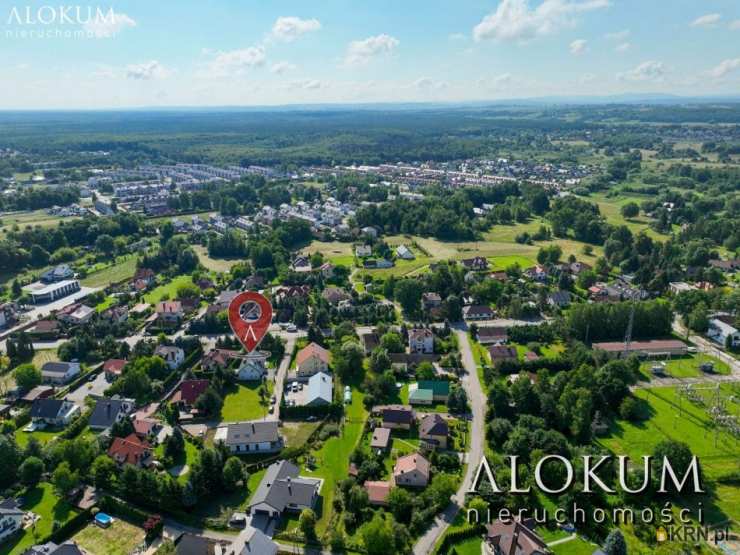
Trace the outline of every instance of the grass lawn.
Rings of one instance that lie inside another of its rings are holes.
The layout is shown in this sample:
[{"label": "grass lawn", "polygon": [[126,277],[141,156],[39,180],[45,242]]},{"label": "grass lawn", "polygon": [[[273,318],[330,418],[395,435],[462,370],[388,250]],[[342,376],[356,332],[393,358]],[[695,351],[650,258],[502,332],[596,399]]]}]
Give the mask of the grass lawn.
[{"label": "grass lawn", "polygon": [[[728,375],[730,370],[727,364],[711,356],[701,353],[697,353],[664,361],[667,374],[673,377],[683,378],[700,376],[704,373],[698,368],[702,363],[709,362],[713,362],[715,373],[722,375]],[[649,379],[651,375],[650,368],[658,363],[654,361],[643,362],[640,366],[640,373]]]},{"label": "grass lawn", "polygon": [[312,453],[316,460],[316,469],[304,469],[303,473],[307,476],[322,478],[324,482],[320,493],[322,497],[317,508],[319,519],[317,523],[317,532],[319,536],[323,535],[331,521],[333,510],[333,499],[335,494],[336,484],[348,475],[349,457],[360,439],[367,414],[363,404],[364,393],[353,387],[352,396],[352,403],[346,407],[345,420],[339,437],[333,437],[327,440],[318,451]]},{"label": "grass lawn", "polygon": [[[256,382],[242,382],[230,387],[224,397],[224,404],[221,413],[221,420],[225,422],[231,422],[260,419],[267,413],[267,404],[261,404],[258,390],[261,384]],[[269,404],[269,386],[266,400]]]},{"label": "grass lawn", "polygon": [[230,271],[232,267],[241,260],[237,258],[224,259],[226,258],[211,258],[208,254],[207,248],[201,245],[194,245],[193,248],[197,254],[201,264],[209,270],[217,272],[226,272]]},{"label": "grass lawn", "polygon": [[478,537],[472,537],[454,545],[455,550],[458,555],[480,555],[482,551],[481,550],[481,546],[482,540]]},{"label": "grass lawn", "polygon": [[622,206],[630,202],[636,202],[639,206],[642,201],[652,199],[648,196],[631,194],[620,194],[616,196],[607,197],[605,193],[596,193],[584,198],[584,199],[597,204],[602,215],[606,218],[607,222],[613,225],[626,225],[635,235],[644,229],[651,238],[663,241],[669,236],[658,232],[649,227],[651,219],[641,214],[634,218],[625,219],[621,214],[621,210]]},{"label": "grass lawn", "polygon": [[18,445],[22,448],[26,446],[31,438],[35,438],[43,445],[55,438],[61,431],[61,429],[56,431],[40,430],[32,432],[24,432],[21,428],[15,432],[15,438]]},{"label": "grass lawn", "polygon": [[64,219],[69,221],[79,219],[79,217],[72,217],[64,218],[57,216],[47,214],[45,210],[38,210],[22,212],[17,212],[0,215],[0,233],[9,231],[16,223],[22,229],[29,225],[34,226],[49,227],[54,226]]},{"label": "grass lawn", "polygon": [[591,555],[599,547],[579,537],[574,539],[548,548],[556,555]]},{"label": "grass lawn", "polygon": [[38,543],[52,532],[54,521],[65,523],[77,514],[77,510],[66,502],[59,499],[54,492],[51,484],[43,482],[29,490],[22,496],[24,500],[23,510],[30,511],[41,517],[31,528],[26,529],[22,534],[14,537],[0,545],[0,555],[14,555],[22,553],[31,546]]},{"label": "grass lawn", "polygon": [[354,255],[352,247],[352,243],[335,241],[329,242],[324,242],[315,240],[310,244],[301,250],[301,253],[308,255],[319,252],[324,256],[324,259],[336,265],[343,265],[348,267],[352,267],[354,260]]},{"label": "grass lawn", "polygon": [[193,283],[190,275],[182,275],[176,277],[168,283],[156,287],[144,296],[144,301],[149,303],[154,304],[162,300],[162,297],[169,296],[169,299],[175,299],[177,295],[177,289],[182,285]]},{"label": "grass lawn", "polygon": [[89,287],[105,287],[111,284],[126,281],[132,278],[136,270],[136,266],[137,256],[131,255],[124,259],[121,259],[112,265],[104,269],[88,274],[85,278],[81,280],[81,285]]},{"label": "grass lawn", "polygon": [[83,549],[91,555],[127,555],[133,552],[135,548],[144,541],[145,533],[142,529],[114,516],[114,520],[110,527],[104,529],[92,523],[89,524],[72,538]]},{"label": "grass lawn", "polygon": [[[709,479],[737,469],[737,462],[740,457],[740,443],[724,431],[720,431],[716,447],[714,428],[707,406],[698,406],[685,398],[680,399],[675,388],[670,386],[636,390],[635,395],[646,403],[649,418],[643,422],[632,423],[620,420],[612,424],[609,435],[597,441],[617,454],[627,454],[632,460],[639,461],[640,456],[651,453],[657,443],[665,439],[685,442],[690,445],[692,452],[701,459],[703,472]],[[738,506],[734,505],[731,509],[736,519],[740,517]],[[707,400],[712,396],[712,391],[705,391]],[[740,407],[735,403],[734,413],[740,412]],[[723,390],[729,394],[729,385],[723,386]]]},{"label": "grass lawn", "polygon": [[[194,444],[187,440],[184,441],[185,449],[183,454],[175,460],[173,466],[168,471],[173,477],[177,478],[178,481],[183,484],[187,482],[189,470],[197,460],[198,454],[198,449]],[[164,445],[160,444],[155,450],[155,453],[159,459],[164,456]],[[176,472],[176,468],[181,471],[178,473]],[[187,465],[188,471],[184,470]]]},{"label": "grass lawn", "polygon": [[476,365],[479,381],[485,394],[488,386],[485,379],[483,368],[484,365],[490,365],[490,357],[485,347],[471,337],[469,332],[468,335],[468,340],[470,344],[473,359]]},{"label": "grass lawn", "polygon": [[115,297],[108,295],[102,302],[95,306],[96,312],[100,313],[106,310],[112,306],[115,301]]},{"label": "grass lawn", "polygon": [[57,349],[40,349],[35,352],[32,361],[31,361],[34,366],[39,369],[47,362],[58,362],[59,360]]},{"label": "grass lawn", "polygon": [[245,509],[263,477],[267,469],[262,469],[258,471],[250,474],[247,481],[247,488],[239,487],[233,492],[222,492],[219,496],[197,504],[194,510],[195,515],[202,518],[215,518],[219,517],[228,519],[233,512],[242,511]]},{"label": "grass lawn", "polygon": [[296,447],[304,444],[320,424],[317,422],[284,422],[282,433],[286,441],[286,445],[289,447]]}]

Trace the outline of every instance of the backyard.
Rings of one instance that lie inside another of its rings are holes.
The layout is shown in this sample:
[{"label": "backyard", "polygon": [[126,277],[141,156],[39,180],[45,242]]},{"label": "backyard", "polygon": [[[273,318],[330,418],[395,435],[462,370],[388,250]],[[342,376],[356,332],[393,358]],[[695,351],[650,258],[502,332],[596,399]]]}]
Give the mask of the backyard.
[{"label": "backyard", "polygon": [[144,301],[148,303],[154,304],[160,301],[164,298],[171,299],[175,299],[177,296],[177,290],[180,286],[185,285],[192,284],[192,278],[188,275],[182,275],[176,277],[169,282],[158,286],[149,292],[144,297]]},{"label": "backyard", "polygon": [[80,282],[83,286],[99,288],[108,286],[113,283],[118,283],[126,281],[132,278],[136,270],[137,257],[133,255],[121,258],[111,265],[101,270],[89,274]]},{"label": "backyard", "polygon": [[145,534],[142,529],[119,518],[115,518],[109,528],[102,528],[91,522],[71,539],[90,555],[130,555],[144,540]]},{"label": "backyard", "polygon": [[264,402],[261,401],[259,394],[260,382],[255,381],[253,382],[243,382],[228,386],[225,392],[224,398],[224,402],[221,413],[221,420],[224,422],[233,422],[259,419],[266,415],[272,386],[271,382],[265,382],[267,387],[267,396]]}]

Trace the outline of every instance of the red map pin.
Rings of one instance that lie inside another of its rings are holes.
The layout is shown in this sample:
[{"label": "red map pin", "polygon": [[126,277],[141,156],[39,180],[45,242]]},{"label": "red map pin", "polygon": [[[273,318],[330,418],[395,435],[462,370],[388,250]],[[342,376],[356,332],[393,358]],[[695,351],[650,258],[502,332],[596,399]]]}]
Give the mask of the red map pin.
[{"label": "red map pin", "polygon": [[263,295],[252,291],[239,293],[231,302],[229,308],[229,322],[233,331],[248,353],[255,350],[267,332],[271,323],[273,311],[271,304]]}]

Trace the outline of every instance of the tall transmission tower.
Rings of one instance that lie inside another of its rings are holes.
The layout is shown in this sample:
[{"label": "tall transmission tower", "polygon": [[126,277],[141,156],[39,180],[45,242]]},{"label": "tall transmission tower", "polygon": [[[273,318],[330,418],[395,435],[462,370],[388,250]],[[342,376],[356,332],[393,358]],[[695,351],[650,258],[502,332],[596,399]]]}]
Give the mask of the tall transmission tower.
[{"label": "tall transmission tower", "polygon": [[630,352],[630,347],[632,336],[634,320],[635,312],[635,303],[632,301],[629,319],[624,339],[624,356],[627,357]]}]

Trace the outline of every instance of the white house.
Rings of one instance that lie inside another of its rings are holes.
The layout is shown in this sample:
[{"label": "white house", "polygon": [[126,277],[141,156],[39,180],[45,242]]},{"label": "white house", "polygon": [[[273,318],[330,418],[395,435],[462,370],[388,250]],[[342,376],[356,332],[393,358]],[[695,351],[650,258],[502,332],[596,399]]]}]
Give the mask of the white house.
[{"label": "white house", "polygon": [[233,453],[241,454],[254,453],[271,453],[278,452],[283,448],[284,442],[279,433],[278,422],[274,420],[252,421],[226,424],[217,428],[215,436],[215,442],[221,442]]},{"label": "white house", "polygon": [[355,250],[355,253],[358,258],[362,258],[371,256],[372,252],[372,249],[370,245],[358,245]]},{"label": "white house", "polygon": [[707,336],[724,347],[727,343],[727,338],[730,337],[731,345],[735,347],[740,345],[740,330],[718,318],[711,318],[709,321]]},{"label": "white house", "polygon": [[159,345],[155,350],[154,355],[161,357],[171,370],[177,369],[184,361],[185,357],[185,353],[180,347]]},{"label": "white house", "polygon": [[80,413],[80,408],[71,401],[64,399],[45,398],[34,401],[30,413],[32,423],[39,427],[44,427],[48,426],[57,427],[63,427],[70,423],[72,419]]},{"label": "white house", "polygon": [[237,379],[243,381],[261,381],[267,372],[266,363],[269,354],[265,352],[256,351],[243,358],[242,363],[236,371]]},{"label": "white house", "polygon": [[44,383],[58,384],[59,385],[67,383],[80,374],[81,370],[80,363],[76,362],[46,362],[42,367],[41,371],[42,375],[42,379]]},{"label": "white house", "polygon": [[416,328],[410,330],[408,334],[409,348],[411,353],[425,353],[430,354],[434,352],[433,332],[428,328]]},{"label": "white house", "polygon": [[308,387],[306,392],[304,405],[312,406],[325,405],[331,404],[333,399],[333,382],[331,376],[323,372],[319,372],[310,377],[308,381]]},{"label": "white house", "polygon": [[20,505],[13,497],[0,501],[0,542],[4,541],[5,539],[21,529],[23,521],[24,511],[20,509]]},{"label": "white house", "polygon": [[415,256],[414,255],[409,248],[404,245],[399,245],[396,250],[396,255],[400,258],[406,260],[414,260]]}]

